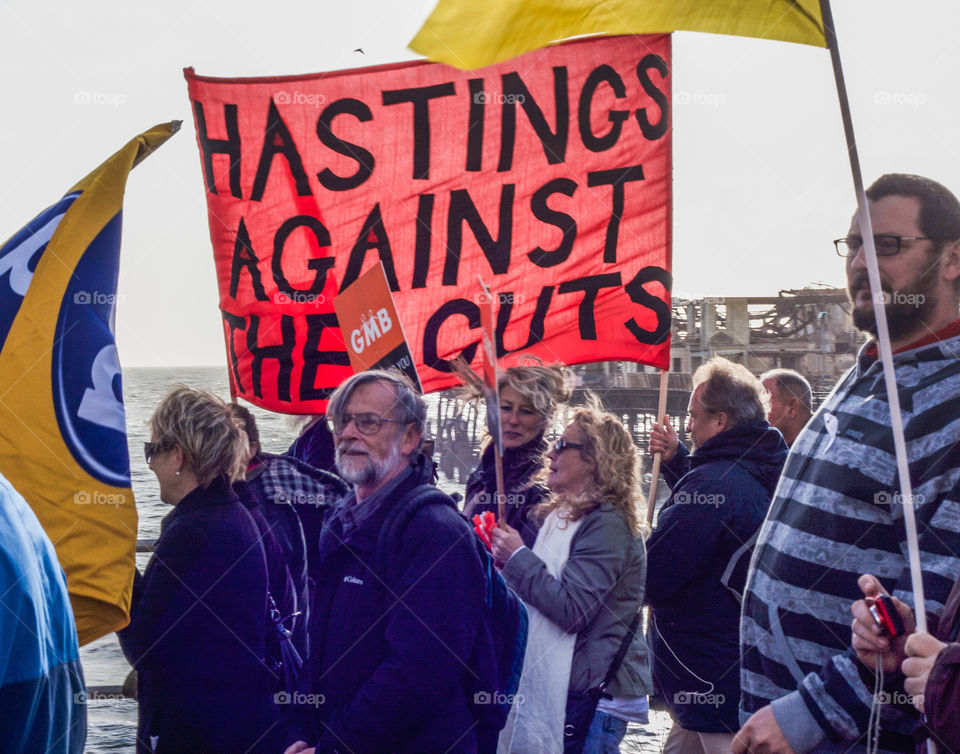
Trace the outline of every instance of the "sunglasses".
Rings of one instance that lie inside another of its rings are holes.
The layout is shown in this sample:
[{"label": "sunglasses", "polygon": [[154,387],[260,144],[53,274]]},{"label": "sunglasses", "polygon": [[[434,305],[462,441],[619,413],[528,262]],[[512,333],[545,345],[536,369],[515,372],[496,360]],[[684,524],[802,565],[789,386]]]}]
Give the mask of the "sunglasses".
[{"label": "sunglasses", "polygon": [[146,441],[144,444],[144,455],[147,465],[151,463],[153,457],[159,453],[171,448],[172,446],[168,443],[161,441],[152,442]]},{"label": "sunglasses", "polygon": [[582,450],[585,448],[584,444],[571,442],[562,437],[555,442],[553,449],[558,454],[568,448]]}]

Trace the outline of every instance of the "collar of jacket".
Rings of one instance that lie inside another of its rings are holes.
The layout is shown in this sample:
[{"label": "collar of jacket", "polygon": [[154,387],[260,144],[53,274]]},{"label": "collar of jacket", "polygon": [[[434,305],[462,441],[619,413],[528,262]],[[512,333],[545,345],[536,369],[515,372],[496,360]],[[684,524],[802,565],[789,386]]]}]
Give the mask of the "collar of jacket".
[{"label": "collar of jacket", "polygon": [[[944,346],[945,342],[960,336],[960,319],[957,319],[935,333],[931,333],[893,352],[895,356],[931,345]],[[861,375],[874,363],[878,361],[879,357],[877,342],[875,338],[863,345],[858,354],[857,361],[858,371]]]},{"label": "collar of jacket", "polygon": [[377,510],[361,521],[359,525],[345,536],[343,532],[343,522],[338,510],[343,506],[357,506],[355,493],[350,493],[340,504],[337,511],[328,518],[322,530],[319,541],[319,562],[323,561],[341,547],[349,546],[353,550],[371,553],[375,551],[380,531],[391,509],[423,481],[413,468],[402,474],[394,483],[364,502],[363,505],[377,505]]},{"label": "collar of jacket", "polygon": [[165,518],[161,526],[162,530],[170,522],[175,520],[182,516],[205,507],[216,505],[223,505],[238,502],[239,498],[235,493],[225,475],[220,475],[215,478],[205,487],[198,487],[186,495]]}]

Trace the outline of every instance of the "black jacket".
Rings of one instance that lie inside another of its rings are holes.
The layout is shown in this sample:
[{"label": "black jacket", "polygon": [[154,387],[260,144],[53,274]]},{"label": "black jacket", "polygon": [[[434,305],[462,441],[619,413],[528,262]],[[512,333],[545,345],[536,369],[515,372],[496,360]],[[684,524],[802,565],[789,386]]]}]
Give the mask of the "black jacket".
[{"label": "black jacket", "polygon": [[[546,443],[542,434],[522,447],[505,449],[503,461],[505,495],[505,515],[508,524],[519,532],[525,545],[532,548],[541,524],[534,516],[536,506],[547,499],[549,492],[545,485],[533,481],[533,477],[543,469]],[[496,484],[494,447],[492,443],[484,449],[480,463],[467,479],[466,485],[465,510],[472,526],[472,516],[487,511],[497,514],[498,508],[495,496]]]},{"label": "black jacket", "polygon": [[740,602],[756,534],[765,516],[788,450],[781,434],[762,420],[743,424],[716,435],[687,457],[685,448],[668,466],[666,476],[680,477],[673,486],[671,497],[659,514],[657,527],[648,541],[647,600],[654,610],[649,630],[655,686],[680,725],[687,730],[707,732],[736,732],[739,728],[739,624]]},{"label": "black jacket", "polygon": [[138,672],[139,722],[137,751],[150,752],[151,736],[157,736],[157,752],[275,752],[280,750],[279,711],[273,695],[278,678],[264,665],[267,580],[265,560],[256,525],[222,476],[205,488],[192,491],[165,517],[154,553],[142,577],[135,577],[130,624],[117,634],[126,657]]},{"label": "black jacket", "polygon": [[[397,752],[421,754],[476,751],[473,716],[469,706],[469,660],[481,618],[484,578],[471,529],[451,507],[428,505],[411,520],[393,549],[390,574],[375,573],[372,566],[379,533],[393,502],[399,502],[421,482],[417,474],[408,474],[396,487],[388,501],[344,537],[340,516],[330,514],[321,535],[318,577],[312,605],[310,635],[311,659],[301,683],[301,698],[292,700],[286,744],[302,738],[322,752]],[[352,495],[342,504],[357,505]]]}]

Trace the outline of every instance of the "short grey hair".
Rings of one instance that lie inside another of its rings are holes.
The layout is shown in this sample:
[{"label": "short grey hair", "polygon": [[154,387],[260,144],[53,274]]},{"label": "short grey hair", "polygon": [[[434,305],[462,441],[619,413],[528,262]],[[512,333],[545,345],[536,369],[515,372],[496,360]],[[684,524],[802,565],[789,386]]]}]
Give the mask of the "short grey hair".
[{"label": "short grey hair", "polygon": [[745,367],[718,356],[699,367],[693,375],[693,389],[703,386],[699,399],[705,411],[715,414],[722,412],[727,415],[727,430],[747,422],[766,419],[770,403],[769,396],[759,380]]},{"label": "short grey hair", "polygon": [[343,382],[334,392],[328,402],[327,415],[335,419],[343,414],[353,392],[360,386],[374,382],[383,382],[392,386],[395,392],[394,419],[414,424],[420,438],[420,442],[411,455],[411,458],[416,455],[422,445],[425,433],[427,408],[424,398],[407,377],[398,371],[390,370],[368,370],[353,375]]},{"label": "short grey hair", "polygon": [[813,400],[811,384],[798,372],[791,369],[780,368],[767,371],[760,376],[761,383],[767,380],[774,380],[778,390],[787,396],[795,397],[798,401],[809,413],[813,413]]}]

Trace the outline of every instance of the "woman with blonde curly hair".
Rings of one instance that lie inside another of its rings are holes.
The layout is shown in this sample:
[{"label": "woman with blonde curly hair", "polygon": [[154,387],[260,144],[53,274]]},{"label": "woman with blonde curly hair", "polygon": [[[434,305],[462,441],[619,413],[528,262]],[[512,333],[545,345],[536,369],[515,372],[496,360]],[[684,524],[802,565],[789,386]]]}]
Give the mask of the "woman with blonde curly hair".
[{"label": "woman with blonde curly hair", "polygon": [[231,482],[241,478],[248,444],[221,399],[207,392],[178,385],[167,394],[150,419],[151,441],[144,444],[145,458],[159,481],[161,501],[174,507],[161,524],[161,533],[144,574],[135,573],[130,625],[118,633],[124,654],[137,671],[139,711],[138,751],[194,752],[279,751],[279,710],[272,692],[278,680],[264,662],[268,585],[266,561],[255,523],[231,488]]},{"label": "woman with blonde curly hair", "polygon": [[[616,416],[595,407],[580,408],[550,452],[548,486],[553,496],[537,508],[544,522],[532,549],[525,547],[517,532],[509,527],[493,531],[493,552],[504,564],[503,575],[527,605],[530,616],[529,639],[518,696],[523,695],[523,704],[515,704],[500,740],[500,753],[608,751],[611,745],[609,732],[592,730],[587,734],[602,690],[606,707],[623,711],[644,706],[651,684],[645,642],[636,630],[644,592],[646,557],[642,536],[644,528],[637,511],[640,497],[636,449],[631,437]],[[613,751],[625,731],[626,723],[617,716],[623,727],[613,733]],[[614,660],[623,645],[627,651],[618,665]]]},{"label": "woman with blonde curly hair", "polygon": [[[558,407],[568,401],[571,393],[563,367],[532,364],[506,368],[499,385],[500,415],[504,450],[503,463],[506,522],[519,532],[525,544],[532,547],[539,528],[539,520],[532,514],[547,495],[547,489],[539,478],[544,470],[547,446],[545,436]],[[480,463],[467,480],[464,513],[468,518],[487,511],[497,514],[495,460],[493,443],[489,443],[483,452]]]}]

